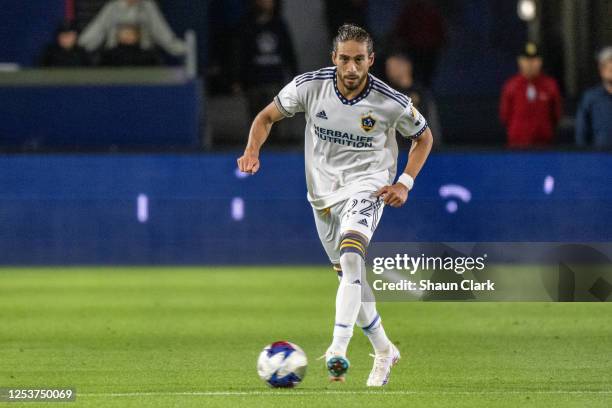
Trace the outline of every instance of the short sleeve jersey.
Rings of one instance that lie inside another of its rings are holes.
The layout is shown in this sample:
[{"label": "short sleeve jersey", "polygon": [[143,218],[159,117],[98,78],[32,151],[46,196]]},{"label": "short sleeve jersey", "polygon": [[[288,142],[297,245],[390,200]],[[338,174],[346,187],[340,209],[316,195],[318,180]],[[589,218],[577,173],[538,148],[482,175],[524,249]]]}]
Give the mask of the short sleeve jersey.
[{"label": "short sleeve jersey", "polygon": [[297,76],[283,88],[274,100],[276,107],[285,117],[291,117],[300,112],[304,112],[306,120],[305,137],[305,159],[308,199],[315,209],[324,209],[347,199],[353,194],[364,191],[375,191],[385,185],[392,183],[395,178],[398,152],[396,137],[396,131],[408,139],[418,139],[428,127],[427,121],[413,106],[410,98],[396,91],[372,75],[368,75],[367,84],[361,94],[350,100],[346,99],[338,90],[336,68],[331,67]]}]

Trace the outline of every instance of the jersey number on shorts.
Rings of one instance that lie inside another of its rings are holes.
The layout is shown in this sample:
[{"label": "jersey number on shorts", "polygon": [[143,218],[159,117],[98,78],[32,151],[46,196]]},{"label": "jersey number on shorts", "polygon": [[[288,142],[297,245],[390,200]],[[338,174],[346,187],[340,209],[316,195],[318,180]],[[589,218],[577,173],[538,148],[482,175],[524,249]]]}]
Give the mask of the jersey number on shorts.
[{"label": "jersey number on shorts", "polygon": [[[362,199],[360,204],[367,204],[367,206],[359,210],[358,213],[367,217],[372,217],[371,210],[374,206],[374,202],[371,201],[366,199]],[[351,207],[349,211],[351,213],[356,215],[357,211],[353,209],[358,205],[358,200],[354,199],[353,198]]]}]

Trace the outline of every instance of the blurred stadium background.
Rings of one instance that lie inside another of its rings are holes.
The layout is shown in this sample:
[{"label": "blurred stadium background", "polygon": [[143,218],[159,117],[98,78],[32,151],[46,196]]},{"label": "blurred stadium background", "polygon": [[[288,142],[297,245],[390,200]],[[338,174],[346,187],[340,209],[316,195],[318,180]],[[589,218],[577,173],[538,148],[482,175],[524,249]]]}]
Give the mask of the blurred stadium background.
[{"label": "blurred stadium background", "polygon": [[[105,45],[89,51],[88,67],[47,67],[41,58],[62,22],[83,35],[106,1],[100,0],[50,0],[22,2],[2,1],[0,59],[0,161],[2,236],[0,243],[3,265],[86,264],[178,264],[325,263],[305,196],[302,153],[303,117],[274,128],[263,158],[263,172],[252,178],[236,172],[235,159],[245,143],[254,107],[266,103],[291,75],[329,65],[330,33],[345,20],[367,25],[377,38],[378,62],[373,73],[386,77],[386,58],[399,50],[413,59],[417,98],[436,102],[437,145],[407,209],[387,212],[376,239],[386,241],[605,241],[612,239],[612,157],[604,150],[576,144],[574,120],[583,91],[600,83],[595,55],[611,43],[611,2],[606,0],[522,1],[291,1],[157,1],[159,9],[184,49],[177,56],[153,46],[160,59],[153,66],[115,67],[105,64]],[[517,55],[528,40],[537,44],[547,72],[561,88],[563,112],[550,143],[510,150],[498,115],[501,87],[517,70]],[[283,30],[259,33],[260,43],[248,43],[260,12],[270,5]],[[253,68],[252,47],[271,53],[281,61],[269,70]],[[287,42],[276,55],[275,46]]]}]

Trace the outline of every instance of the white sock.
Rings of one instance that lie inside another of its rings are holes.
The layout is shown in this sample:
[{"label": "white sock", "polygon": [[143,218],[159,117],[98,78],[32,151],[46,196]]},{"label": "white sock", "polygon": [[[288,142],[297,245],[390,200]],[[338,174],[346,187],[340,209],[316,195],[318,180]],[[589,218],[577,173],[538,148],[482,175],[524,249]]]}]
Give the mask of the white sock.
[{"label": "white sock", "polygon": [[361,274],[363,259],[360,255],[352,252],[346,252],[340,256],[340,263],[343,275],[338,288],[336,299],[336,310],[333,342],[330,349],[341,354],[346,354],[347,348],[353,333],[353,328],[356,322],[361,305]]},{"label": "white sock", "polygon": [[[362,282],[362,296],[363,300],[370,300],[361,302],[360,307],[356,321],[356,324],[363,329],[372,326],[367,330],[363,330],[370,341],[376,354],[384,354],[390,351],[390,346],[391,342],[387,336],[381,321],[380,317],[377,312],[373,294],[368,282],[364,279]],[[334,336],[334,341],[332,344],[332,349],[345,354],[351,338],[350,336]],[[343,273],[339,265],[334,265],[334,269],[338,274],[338,281],[342,282]]]},{"label": "white sock", "polygon": [[373,347],[376,354],[387,354],[391,349],[390,347],[391,343],[387,336],[383,326],[379,315],[377,315],[376,320],[373,326],[367,329],[368,330],[364,329],[364,332],[370,341]]},{"label": "white sock", "polygon": [[357,319],[357,325],[363,329],[364,333],[370,341],[376,354],[383,354],[390,350],[390,342],[382,325],[380,316],[377,312],[373,294],[371,288],[365,280],[363,283],[363,300],[368,300],[361,303],[361,307]]}]

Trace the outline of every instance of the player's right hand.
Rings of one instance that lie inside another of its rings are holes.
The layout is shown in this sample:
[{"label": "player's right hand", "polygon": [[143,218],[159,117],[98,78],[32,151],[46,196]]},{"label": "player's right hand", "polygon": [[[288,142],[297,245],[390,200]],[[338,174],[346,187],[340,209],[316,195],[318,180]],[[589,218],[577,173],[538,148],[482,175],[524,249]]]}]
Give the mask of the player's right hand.
[{"label": "player's right hand", "polygon": [[244,173],[255,174],[259,170],[260,164],[258,155],[253,154],[244,152],[246,153],[237,160],[239,170]]}]

